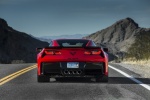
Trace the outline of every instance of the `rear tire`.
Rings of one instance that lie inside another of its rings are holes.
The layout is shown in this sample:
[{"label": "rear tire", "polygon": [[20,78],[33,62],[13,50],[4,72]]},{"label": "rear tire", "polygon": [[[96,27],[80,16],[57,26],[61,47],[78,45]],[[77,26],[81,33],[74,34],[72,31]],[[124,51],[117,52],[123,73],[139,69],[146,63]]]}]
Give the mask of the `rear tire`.
[{"label": "rear tire", "polygon": [[50,82],[50,78],[47,76],[42,76],[38,75],[37,77],[37,81],[40,82]]},{"label": "rear tire", "polygon": [[101,76],[97,75],[99,76],[94,77],[96,78],[96,82],[106,82],[107,84],[108,80],[108,76],[105,75]]}]

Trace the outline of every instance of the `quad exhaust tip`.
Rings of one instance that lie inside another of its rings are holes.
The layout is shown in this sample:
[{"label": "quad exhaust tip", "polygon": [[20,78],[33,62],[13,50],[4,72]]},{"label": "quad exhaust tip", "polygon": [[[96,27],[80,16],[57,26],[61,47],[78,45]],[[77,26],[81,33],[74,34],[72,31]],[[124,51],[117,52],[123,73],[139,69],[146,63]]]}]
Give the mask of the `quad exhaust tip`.
[{"label": "quad exhaust tip", "polygon": [[73,75],[71,74],[75,75],[79,75],[83,72],[81,70],[75,71],[70,70],[66,70],[65,69],[64,74],[68,74]]},{"label": "quad exhaust tip", "polygon": [[80,69],[78,72],[77,70],[77,74],[81,74],[82,72]]},{"label": "quad exhaust tip", "polygon": [[69,74],[69,72],[70,71],[66,70],[65,69],[64,74]]}]

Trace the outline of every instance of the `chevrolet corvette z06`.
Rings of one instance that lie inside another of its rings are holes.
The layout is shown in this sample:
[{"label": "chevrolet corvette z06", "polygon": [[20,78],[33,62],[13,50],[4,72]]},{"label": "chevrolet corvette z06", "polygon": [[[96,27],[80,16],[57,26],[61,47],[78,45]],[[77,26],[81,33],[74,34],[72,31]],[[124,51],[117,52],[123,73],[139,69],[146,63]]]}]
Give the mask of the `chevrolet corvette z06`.
[{"label": "chevrolet corvette z06", "polygon": [[55,77],[53,78],[60,77],[93,77],[95,78],[97,82],[108,82],[108,56],[107,54],[108,50],[109,49],[96,46],[96,45],[92,40],[84,39],[57,39],[51,41],[49,47],[41,48],[37,48],[37,52],[38,50],[39,52],[37,55],[37,81],[40,82],[49,82],[51,77]]}]

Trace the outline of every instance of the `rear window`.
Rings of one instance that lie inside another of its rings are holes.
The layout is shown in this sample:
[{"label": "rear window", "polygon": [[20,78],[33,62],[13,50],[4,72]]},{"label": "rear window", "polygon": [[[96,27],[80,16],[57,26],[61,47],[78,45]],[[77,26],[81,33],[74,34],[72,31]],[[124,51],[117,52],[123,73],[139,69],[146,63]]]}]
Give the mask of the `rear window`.
[{"label": "rear window", "polygon": [[77,40],[73,39],[75,40],[71,39],[73,40],[69,39],[71,40],[67,39],[65,40],[57,40],[58,44],[63,47],[85,47],[86,45],[89,41],[90,40]]}]

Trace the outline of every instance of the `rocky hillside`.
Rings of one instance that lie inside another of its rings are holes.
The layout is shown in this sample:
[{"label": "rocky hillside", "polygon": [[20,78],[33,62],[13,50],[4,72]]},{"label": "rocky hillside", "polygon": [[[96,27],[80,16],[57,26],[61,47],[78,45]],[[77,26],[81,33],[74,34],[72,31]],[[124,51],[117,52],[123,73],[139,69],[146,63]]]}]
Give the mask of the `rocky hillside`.
[{"label": "rocky hillside", "polygon": [[115,23],[109,27],[100,31],[98,31],[88,36],[84,37],[85,38],[94,40],[98,45],[104,46],[109,48],[110,52],[114,55],[119,58],[123,58],[128,51],[128,50],[135,41],[135,40],[140,33],[141,35],[146,32],[150,32],[150,29],[142,28],[138,26],[138,25],[133,19],[129,18],[125,18],[125,19],[120,20]]},{"label": "rocky hillside", "polygon": [[125,59],[129,59],[128,58],[131,60],[141,61],[141,60],[145,61],[146,59],[146,61],[150,60],[150,31],[141,30],[140,34],[136,35],[136,37],[134,43],[129,47],[128,51],[125,56]]},{"label": "rocky hillside", "polygon": [[9,63],[24,62],[28,62],[26,63],[32,62],[36,62],[36,53],[35,51],[37,47],[43,47],[48,46],[48,43],[47,42],[43,42],[36,39],[25,33],[17,31],[10,27],[5,20],[0,18],[0,63]]}]

